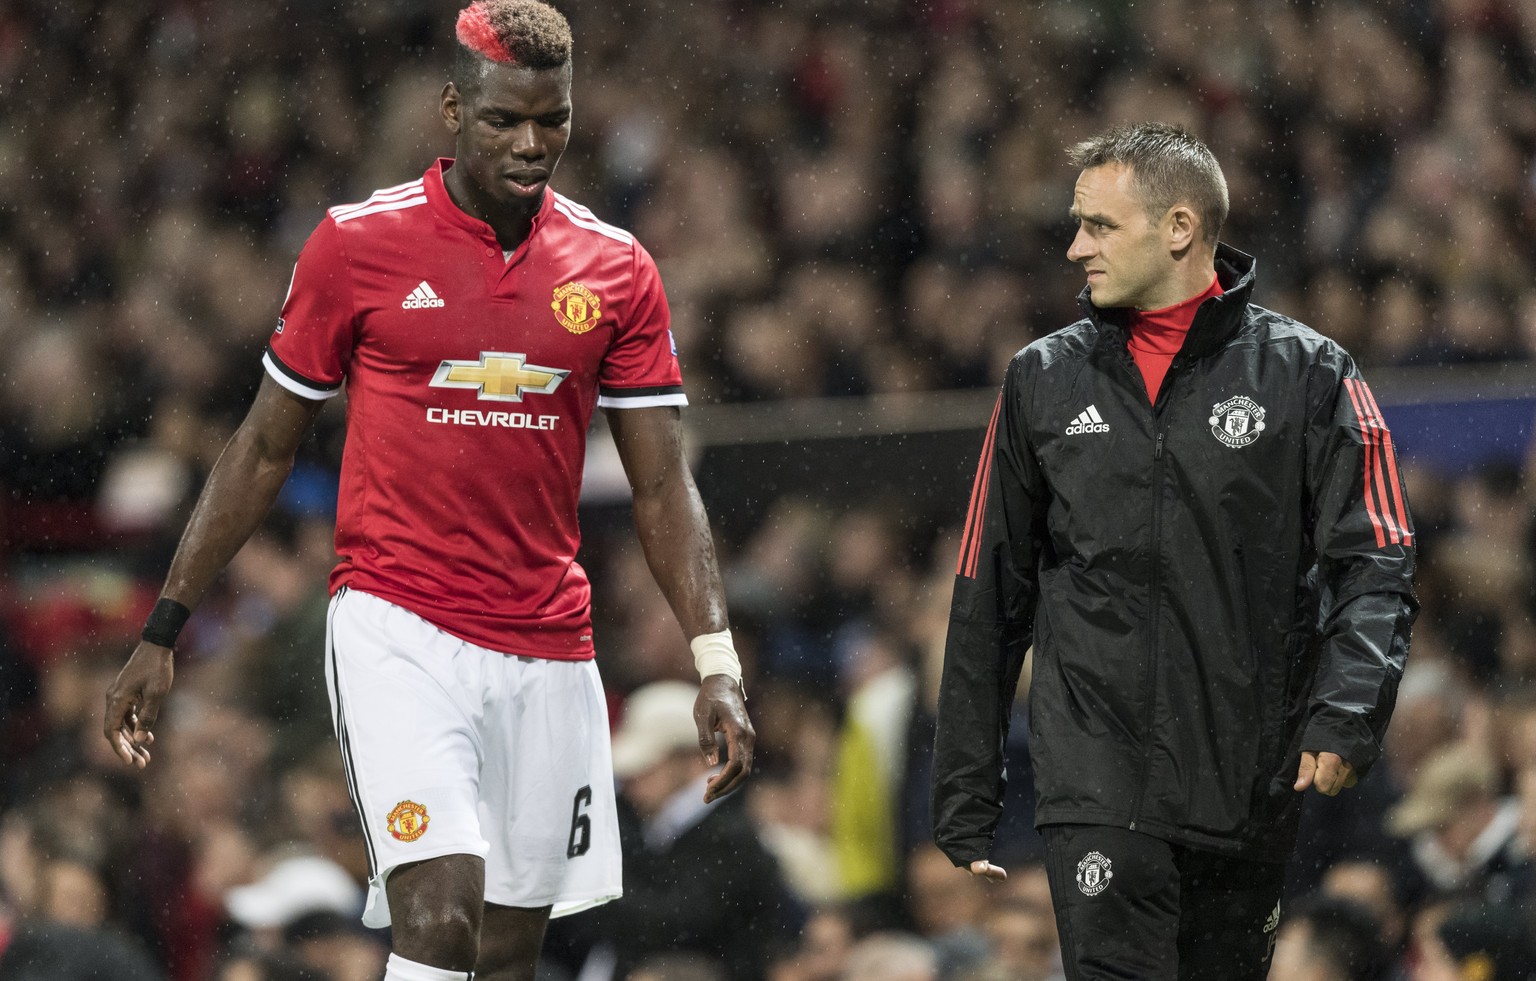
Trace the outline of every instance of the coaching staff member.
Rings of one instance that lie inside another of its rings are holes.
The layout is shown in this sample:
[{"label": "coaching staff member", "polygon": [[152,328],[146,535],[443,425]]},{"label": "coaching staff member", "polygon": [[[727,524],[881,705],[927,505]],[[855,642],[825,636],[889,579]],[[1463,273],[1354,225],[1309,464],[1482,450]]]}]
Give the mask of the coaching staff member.
[{"label": "coaching staff member", "polygon": [[1030,740],[1048,868],[1069,979],[1263,979],[1278,924],[1282,877],[1306,787],[1332,795],[1353,784],[1378,758],[1407,651],[1412,616],[1413,534],[1392,444],[1376,403],[1349,355],[1335,343],[1287,317],[1253,305],[1254,259],[1216,241],[1229,204],[1223,175],[1208,147],[1178,127],[1149,124],[1117,129],[1074,147],[1070,160],[1081,169],[1070,214],[1079,226],[1067,256],[1086,270],[1085,318],[1024,348],[1010,363],[986,438],[962,541],[942,682],[935,766],[936,841],[956,864],[997,879],[1005,873],[988,861],[1003,794],[1003,736],[1026,650],[1033,646]]},{"label": "coaching staff member", "polygon": [[577,562],[577,506],[588,424],[595,407],[605,408],[633,493],[636,528],[650,567],[694,648],[703,681],[693,713],[705,759],[715,764],[715,733],[726,734],[730,760],[703,791],[709,801],[737,787],[749,772],[753,745],[707,520],[681,449],[678,407],[686,403],[656,264],[633,237],[547,187],[571,129],[571,33],[563,16],[537,0],[478,0],[459,14],[453,78],[441,92],[441,117],[456,139],[456,159],[437,161],[417,179],[329,211],[303,250],[263,362],[267,372],[252,409],[216,466],[194,510],[141,643],[108,693],[105,735],[126,764],[147,765],[153,727],[170,684],[176,631],[270,507],[322,402],[347,388],[348,428],[342,467],[326,667],[337,731],[369,850],[372,878],[365,923],[393,927],[386,981],[532,979],[547,918],[618,897],[621,871],[606,713],[594,657],[587,576]]}]

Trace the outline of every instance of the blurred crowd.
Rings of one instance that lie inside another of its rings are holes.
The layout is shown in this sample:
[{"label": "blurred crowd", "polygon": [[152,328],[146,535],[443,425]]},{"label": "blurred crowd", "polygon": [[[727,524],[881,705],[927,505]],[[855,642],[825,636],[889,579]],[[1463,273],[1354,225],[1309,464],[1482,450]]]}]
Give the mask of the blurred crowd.
[{"label": "blurred crowd", "polygon": [[[275,512],[191,622],[149,771],[123,771],[99,734],[103,694],[150,607],[193,496],[254,391],[291,262],[325,208],[412,178],[452,146],[436,115],[456,1],[12,0],[0,7],[0,663],[0,978],[188,981],[360,981],[379,977],[387,943],[356,921],[366,860],[330,730],[320,659],[342,406],[327,407]],[[577,37],[575,133],[554,185],[644,241],[664,272],[689,394],[695,404],[994,387],[1011,352],[1076,317],[1064,146],[1118,121],[1158,118],[1190,124],[1224,162],[1235,208],[1223,239],[1259,257],[1259,300],[1339,338],[1367,368],[1522,361],[1536,354],[1536,23],[1532,0],[1205,0],[565,0]],[[750,789],[709,811],[681,806],[701,777],[693,746],[654,727],[624,774],[628,900],[552,926],[546,969],[550,981],[979,981],[1057,978],[1056,940],[1032,817],[1023,705],[1012,731],[1010,796],[996,855],[1011,877],[991,887],[958,872],[928,843],[927,753],[962,501],[913,501],[896,474],[880,499],[787,495],[719,545],[761,748]],[[1385,760],[1353,792],[1310,801],[1277,946],[1275,979],[1519,978],[1536,969],[1536,588],[1536,470],[1516,459],[1451,473],[1422,457],[1407,462],[1421,546],[1420,617]],[[693,674],[687,648],[648,573],[621,508],[593,505],[585,513],[600,655],[617,727]]]}]

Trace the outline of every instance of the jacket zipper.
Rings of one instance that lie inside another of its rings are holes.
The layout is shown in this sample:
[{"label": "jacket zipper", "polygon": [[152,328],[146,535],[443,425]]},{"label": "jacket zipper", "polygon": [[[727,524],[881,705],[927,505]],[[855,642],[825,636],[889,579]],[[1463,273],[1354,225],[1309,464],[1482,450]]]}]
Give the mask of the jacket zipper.
[{"label": "jacket zipper", "polygon": [[[1128,830],[1136,831],[1149,777],[1153,744],[1152,733],[1156,701],[1157,664],[1159,651],[1158,637],[1161,591],[1160,585],[1161,571],[1161,492],[1163,480],[1163,448],[1165,433],[1159,428],[1155,428],[1156,434],[1153,458],[1152,491],[1152,521],[1149,551],[1150,562],[1149,589],[1149,618],[1147,672],[1145,688],[1146,698],[1142,729],[1144,745],[1139,778]],[[1158,425],[1154,409],[1154,428]]]}]

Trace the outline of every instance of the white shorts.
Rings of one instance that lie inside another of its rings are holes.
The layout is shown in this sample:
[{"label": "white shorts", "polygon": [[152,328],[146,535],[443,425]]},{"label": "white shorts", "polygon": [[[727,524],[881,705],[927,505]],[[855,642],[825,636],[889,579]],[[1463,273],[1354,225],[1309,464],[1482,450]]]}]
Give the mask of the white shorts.
[{"label": "white shorts", "polygon": [[462,641],[393,603],[344,587],[330,601],[325,672],[351,795],[361,818],[370,860],[370,888],[363,923],[374,928],[390,923],[385,881],[399,865],[450,854],[473,854],[486,859],[485,900],[496,905],[552,908],[551,916],[565,915],[618,898],[623,890],[606,703],[595,663],[510,656]]}]

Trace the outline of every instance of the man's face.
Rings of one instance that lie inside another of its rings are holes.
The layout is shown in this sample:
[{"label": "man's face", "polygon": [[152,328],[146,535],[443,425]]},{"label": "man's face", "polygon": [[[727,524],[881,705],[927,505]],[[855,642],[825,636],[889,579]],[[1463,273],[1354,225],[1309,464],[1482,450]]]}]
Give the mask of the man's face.
[{"label": "man's face", "polygon": [[643,820],[651,820],[679,792],[708,770],[698,750],[691,748],[678,748],[643,771],[627,777],[621,781],[621,793]]},{"label": "man's face", "polygon": [[450,130],[456,134],[456,170],[469,179],[463,187],[480,209],[531,213],[536,210],[569,138],[571,114],[571,66],[548,69],[532,69],[487,62],[478,83],[461,93],[452,82],[443,91],[441,112]]},{"label": "man's face", "polygon": [[1093,304],[1100,309],[1126,307],[1143,310],[1159,309],[1184,299],[1178,295],[1164,301],[1175,267],[1161,222],[1153,222],[1134,187],[1131,169],[1121,164],[1108,164],[1084,170],[1076,183],[1071,213],[1079,228],[1068,251],[1068,259],[1084,266]]}]

